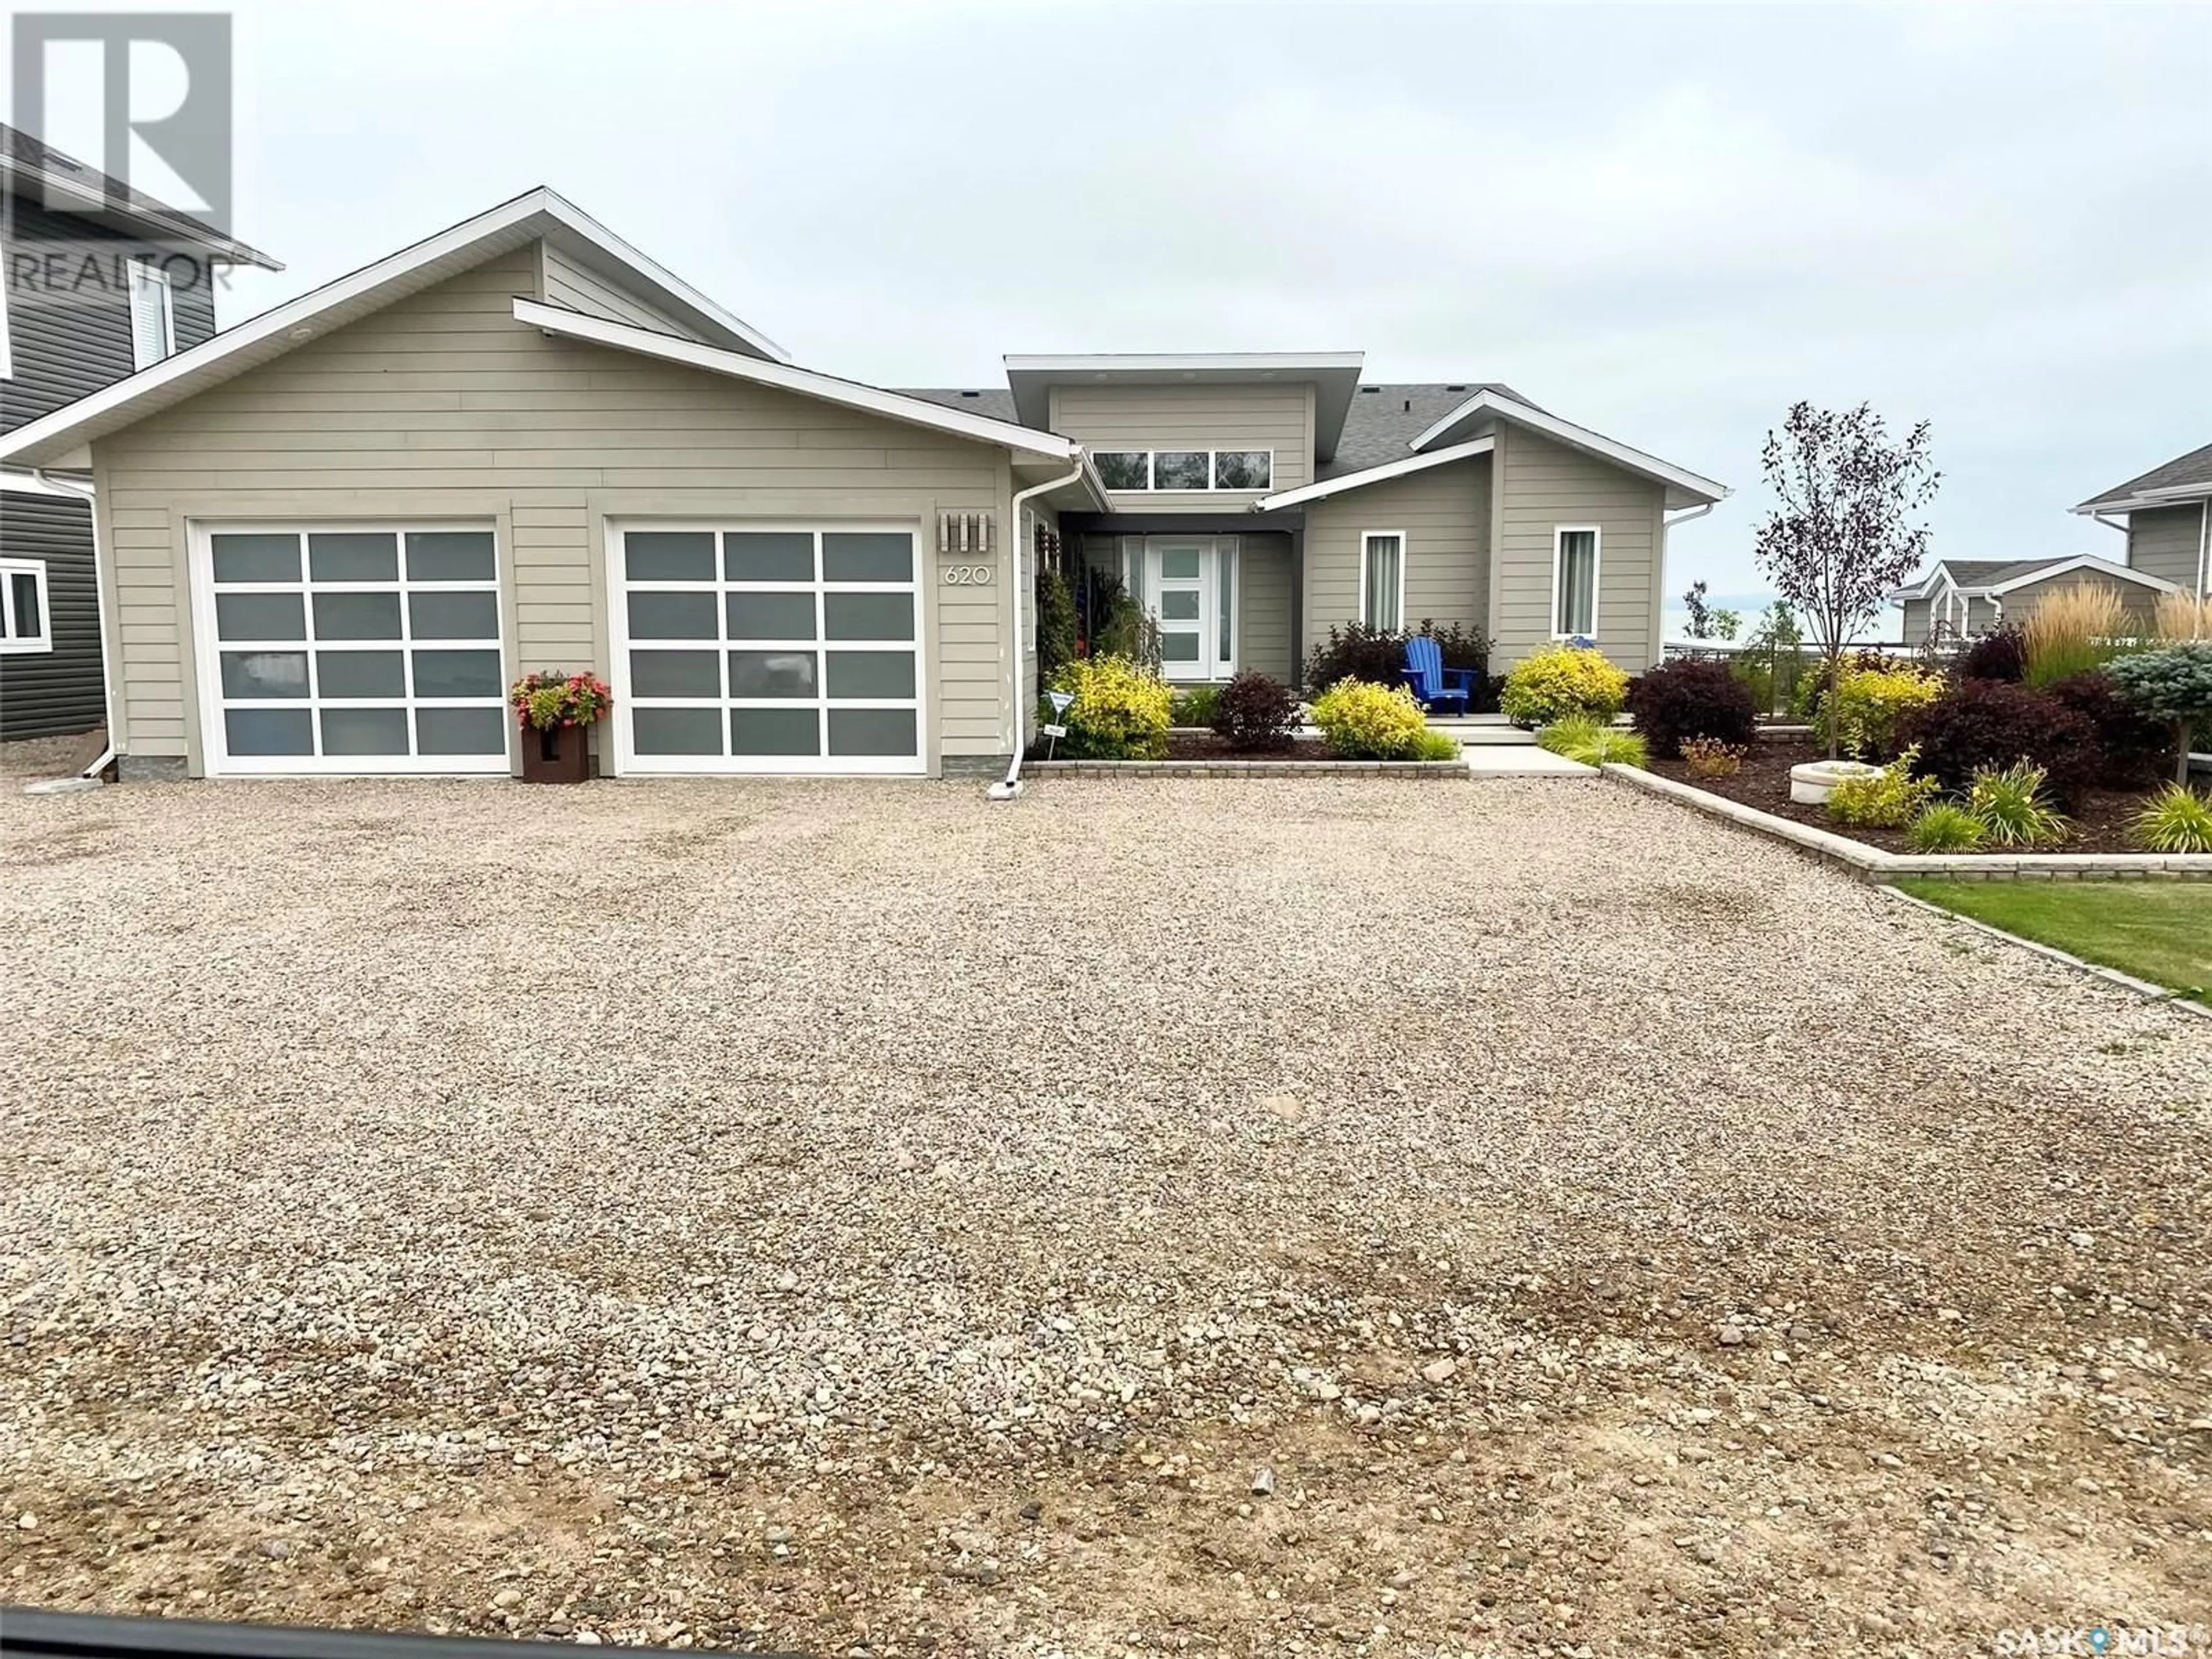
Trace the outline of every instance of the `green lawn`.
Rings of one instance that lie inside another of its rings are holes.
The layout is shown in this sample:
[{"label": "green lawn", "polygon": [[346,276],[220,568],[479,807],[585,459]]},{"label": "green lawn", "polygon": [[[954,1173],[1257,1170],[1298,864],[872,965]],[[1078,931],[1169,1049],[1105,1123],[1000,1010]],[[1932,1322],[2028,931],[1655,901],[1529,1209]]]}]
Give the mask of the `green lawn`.
[{"label": "green lawn", "polygon": [[2212,883],[2184,881],[1976,882],[1906,879],[1897,884],[1912,896],[2023,937],[2180,992],[2196,1000],[2212,1002]]}]

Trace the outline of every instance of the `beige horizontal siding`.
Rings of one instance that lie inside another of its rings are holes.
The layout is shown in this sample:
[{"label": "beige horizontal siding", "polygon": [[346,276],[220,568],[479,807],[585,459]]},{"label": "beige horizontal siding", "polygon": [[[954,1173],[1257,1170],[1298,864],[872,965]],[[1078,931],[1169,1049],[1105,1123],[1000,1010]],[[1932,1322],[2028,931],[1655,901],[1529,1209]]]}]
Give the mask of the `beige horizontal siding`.
[{"label": "beige horizontal siding", "polygon": [[2089,571],[2080,571],[2016,588],[2002,595],[2003,618],[2024,625],[2042,603],[2081,589],[2103,589],[2119,597],[2130,632],[2148,633],[2154,618],[2159,592],[2136,583],[2114,580]]},{"label": "beige horizontal siding", "polygon": [[2129,517],[2127,562],[2136,570],[2173,582],[2196,593],[2205,579],[2202,566],[2204,507],[2197,502],[2185,506],[2132,513]]},{"label": "beige horizontal siding", "polygon": [[[1312,388],[1296,383],[1284,386],[1060,386],[1052,389],[1048,423],[1053,430],[1083,443],[1092,451],[1200,449],[1267,449],[1273,452],[1271,491],[1294,489],[1310,482],[1314,442]],[[1261,492],[1115,492],[1110,499],[1116,510],[1215,510],[1243,513]]]},{"label": "beige horizontal siding", "polygon": [[1659,483],[1534,433],[1501,422],[1493,457],[1498,490],[1492,625],[1495,665],[1501,671],[1553,639],[1554,532],[1560,527],[1595,526],[1601,531],[1596,646],[1610,660],[1633,673],[1656,660],[1662,586],[1663,490]]},{"label": "beige horizontal siding", "polygon": [[704,337],[654,304],[586,267],[550,243],[541,243],[541,293],[546,301],[591,315],[696,340]]},{"label": "beige horizontal siding", "polygon": [[1292,571],[1289,538],[1279,533],[1247,534],[1240,538],[1237,634],[1238,668],[1261,672],[1288,684],[1295,680],[1297,653],[1292,637]]},{"label": "beige horizontal siding", "polygon": [[1310,504],[1306,510],[1306,601],[1302,656],[1329,632],[1358,618],[1362,538],[1368,532],[1394,532],[1405,535],[1404,617],[1408,628],[1430,619],[1439,625],[1486,626],[1489,588],[1492,462],[1479,456],[1347,491]]},{"label": "beige horizontal siding", "polygon": [[584,667],[610,672],[602,546],[607,520],[659,517],[875,520],[915,525],[921,535],[925,643],[939,698],[930,724],[940,753],[1004,753],[1006,744],[1002,581],[957,589],[936,580],[935,513],[983,510],[1004,526],[1009,471],[1002,450],[708,374],[547,337],[513,321],[512,296],[537,291],[537,253],[527,248],[471,270],[99,442],[94,454],[114,567],[126,742],[140,755],[188,755],[198,702],[186,599],[177,578],[185,521],[461,519],[499,523],[515,668]]}]

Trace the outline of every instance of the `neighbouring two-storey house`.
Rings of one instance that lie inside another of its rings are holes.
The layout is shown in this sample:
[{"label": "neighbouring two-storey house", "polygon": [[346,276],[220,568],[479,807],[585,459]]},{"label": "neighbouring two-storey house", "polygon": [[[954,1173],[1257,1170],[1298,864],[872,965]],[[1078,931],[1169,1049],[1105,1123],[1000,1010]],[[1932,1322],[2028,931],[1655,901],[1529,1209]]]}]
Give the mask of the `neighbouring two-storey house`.
[{"label": "neighbouring two-storey house", "polygon": [[[4,434],[209,339],[216,331],[214,294],[220,269],[239,262],[277,269],[264,256],[12,129],[0,126],[0,434]],[[104,720],[100,599],[91,511],[82,485],[12,466],[0,472],[0,739],[89,732]]]},{"label": "neighbouring two-storey house", "polygon": [[1491,384],[1368,381],[1356,352],[1009,357],[1004,388],[895,391],[796,367],[769,337],[550,191],[538,189],[392,255],[0,438],[0,461],[94,484],[101,567],[108,573],[116,744],[124,776],[506,772],[520,763],[501,694],[519,671],[592,668],[612,681],[617,712],[594,736],[603,772],[955,775],[1004,768],[1019,744],[1035,699],[1034,571],[1054,547],[1119,571],[1157,617],[1170,678],[1214,681],[1250,667],[1287,679],[1331,624],[1456,623],[1487,630],[1500,668],[1553,640],[1585,638],[1632,671],[1657,660],[1669,517],[1708,510],[1723,487]]}]

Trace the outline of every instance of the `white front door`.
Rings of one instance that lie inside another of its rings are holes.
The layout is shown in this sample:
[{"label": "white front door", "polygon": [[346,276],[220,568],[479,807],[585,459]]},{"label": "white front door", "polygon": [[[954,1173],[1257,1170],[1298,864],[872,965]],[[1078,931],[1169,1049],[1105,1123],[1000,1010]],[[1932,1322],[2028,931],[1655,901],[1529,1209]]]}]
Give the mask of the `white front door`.
[{"label": "white front door", "polygon": [[1171,681],[1210,681],[1227,679],[1236,673],[1235,587],[1237,578],[1237,538],[1149,537],[1145,543],[1146,603],[1159,625],[1164,675]]}]

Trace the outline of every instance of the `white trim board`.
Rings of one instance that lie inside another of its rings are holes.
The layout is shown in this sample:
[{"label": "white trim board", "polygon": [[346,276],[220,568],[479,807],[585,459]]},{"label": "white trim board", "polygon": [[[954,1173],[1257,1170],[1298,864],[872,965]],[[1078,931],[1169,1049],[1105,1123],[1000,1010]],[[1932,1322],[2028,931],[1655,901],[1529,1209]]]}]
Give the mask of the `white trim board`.
[{"label": "white trim board", "polygon": [[1471,418],[1486,412],[1571,444],[1630,470],[1662,481],[1691,499],[1667,501],[1668,509],[1722,501],[1731,494],[1728,487],[1591,430],[1487,389],[1476,392],[1413,440],[1407,447],[1419,453]]},{"label": "white trim board", "polygon": [[1496,440],[1487,435],[1431,453],[1343,475],[1322,482],[1262,497],[1252,503],[1255,511],[1266,511],[1299,504],[1492,452]]},{"label": "white trim board", "polygon": [[897,421],[1065,462],[1085,454],[1080,446],[1060,436],[781,362],[773,362],[519,297],[512,304],[515,320],[551,334],[632,352],[787,391]]},{"label": "white trim board", "polygon": [[692,315],[734,349],[757,352],[775,362],[788,361],[781,349],[553,192],[541,187],[423,240],[100,390],[0,439],[0,462],[51,466],[97,439],[281,356],[291,349],[496,256],[547,237],[583,251],[635,277],[643,290]]},{"label": "white trim board", "polygon": [[2081,556],[2058,562],[2047,568],[2017,576],[2002,583],[1960,591],[1970,596],[1995,597],[2084,568],[2116,579],[2133,582],[2162,592],[2183,592],[2178,584],[2094,556]]}]

